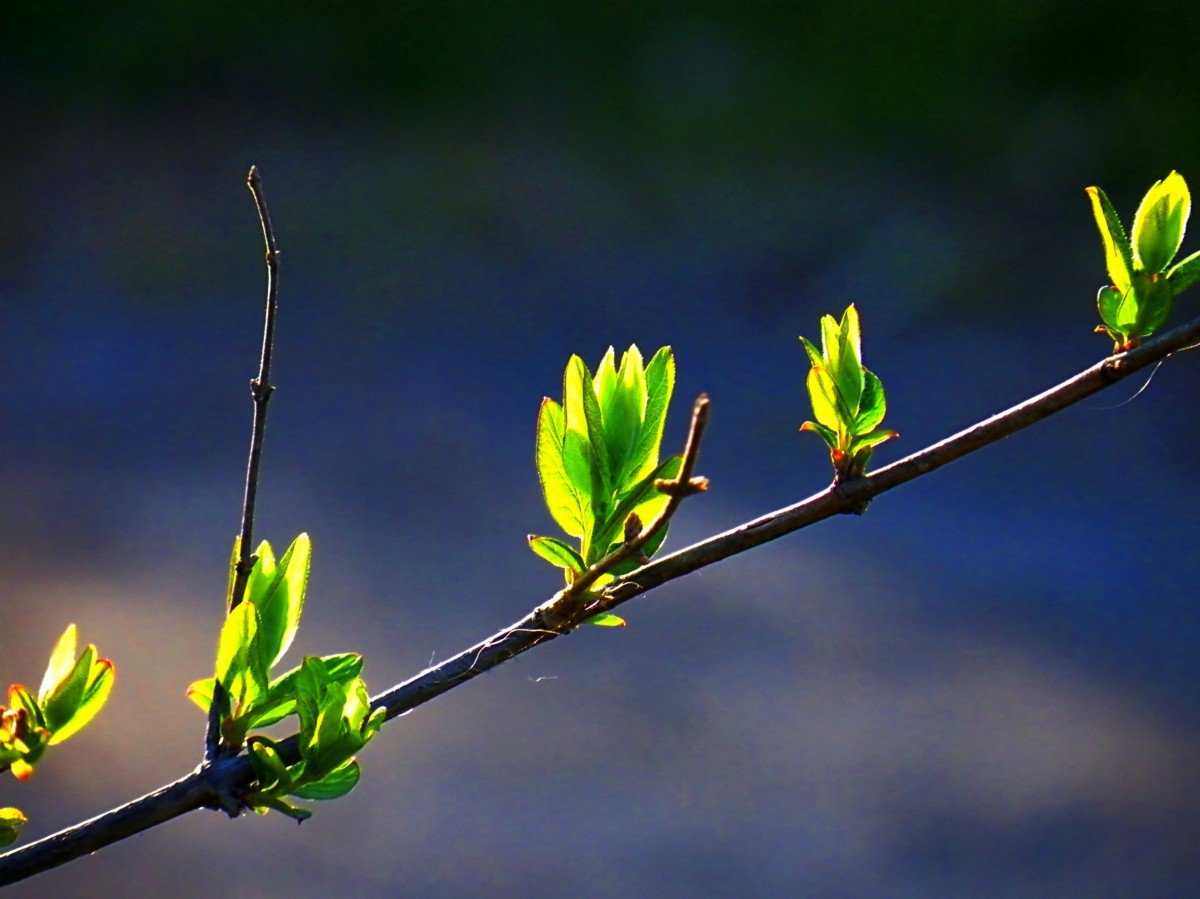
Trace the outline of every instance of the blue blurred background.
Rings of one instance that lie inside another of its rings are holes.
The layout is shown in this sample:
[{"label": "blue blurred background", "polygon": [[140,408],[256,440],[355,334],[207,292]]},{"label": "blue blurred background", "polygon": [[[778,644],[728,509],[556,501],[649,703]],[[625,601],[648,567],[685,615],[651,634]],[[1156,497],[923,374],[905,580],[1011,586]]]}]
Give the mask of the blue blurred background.
[{"label": "blue blurred background", "polygon": [[[0,592],[5,626],[3,678],[36,683],[56,635],[71,620],[119,666],[110,707],[86,732],[50,755],[29,786],[7,781],[0,799],[29,813],[28,839],[51,832],[181,776],[198,762],[204,719],[182,692],[211,669],[230,543],[237,526],[264,281],[260,238],[244,175],[259,165],[283,252],[278,356],[257,531],[280,548],[305,529],[316,547],[300,653],[361,649],[373,689],[393,684],[516,619],[558,587],[558,575],[524,547],[526,532],[552,533],[532,465],[534,415],[573,352],[595,363],[608,346],[675,347],[680,374],[667,445],[683,441],[689,397],[704,389],[716,405],[701,464],[713,490],[685,505],[668,543],[675,548],[822,489],[830,474],[821,442],[795,430],[807,414],[800,335],[853,300],[863,313],[866,360],[888,386],[889,423],[904,435],[878,452],[881,465],[1045,388],[1104,356],[1092,298],[1106,275],[1083,187],[1100,183],[1128,219],[1148,184],[1175,168],[1200,185],[1200,58],[1184,40],[1200,28],[1196,4],[1064,3],[453,3],[6,5],[0,11]],[[391,724],[366,754],[363,785],[306,823],[196,813],[35,880],[38,895],[675,896],[1186,896],[1200,878],[1200,623],[1195,526],[1198,356],[1168,361],[1142,393],[1128,383],[876,501],[866,517],[833,520],[675,583],[626,607],[627,630],[589,629],[533,652]],[[1198,309],[1185,294],[1175,320]]]}]

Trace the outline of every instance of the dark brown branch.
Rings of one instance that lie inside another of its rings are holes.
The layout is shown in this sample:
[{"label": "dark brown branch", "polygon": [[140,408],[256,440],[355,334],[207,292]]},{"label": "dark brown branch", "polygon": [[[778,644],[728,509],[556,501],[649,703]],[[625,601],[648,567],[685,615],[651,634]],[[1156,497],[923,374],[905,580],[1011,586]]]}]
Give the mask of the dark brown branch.
[{"label": "dark brown branch", "polygon": [[[801,502],[759,518],[655,561],[613,582],[602,593],[593,614],[608,611],[650,589],[834,515],[851,512],[874,497],[1037,422],[1200,340],[1199,316],[1124,353],[1106,359],[1041,394],[867,476],[829,488]],[[196,808],[220,806],[221,798],[249,788],[254,774],[245,756],[223,759],[182,780],[96,818],[0,856],[0,885],[7,885],[72,860]],[[563,634],[544,626],[539,607],[508,628],[373,698],[373,706],[386,708],[389,719],[403,714],[530,649]],[[281,753],[289,763],[297,758],[295,737],[280,744]]]},{"label": "dark brown branch", "polygon": [[[258,213],[264,240],[267,275],[267,293],[259,373],[250,383],[253,412],[251,439],[247,467],[242,515],[238,543],[238,558],[235,564],[234,576],[227,602],[226,612],[232,611],[242,600],[247,582],[255,561],[252,540],[254,516],[269,400],[275,388],[269,382],[278,307],[278,250],[257,167],[251,166],[246,180]],[[214,683],[206,730],[204,756],[205,763],[212,763],[218,756],[220,737],[220,708],[223,701],[222,684]]]}]

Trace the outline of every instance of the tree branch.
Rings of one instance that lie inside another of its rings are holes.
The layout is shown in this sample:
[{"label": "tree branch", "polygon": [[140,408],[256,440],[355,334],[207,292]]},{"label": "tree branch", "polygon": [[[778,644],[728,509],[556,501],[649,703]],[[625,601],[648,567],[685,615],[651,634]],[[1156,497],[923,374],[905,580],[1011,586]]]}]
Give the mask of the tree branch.
[{"label": "tree branch", "polygon": [[[241,523],[237,546],[238,558],[234,567],[234,575],[227,601],[227,614],[242,602],[247,581],[255,562],[252,541],[253,524],[268,405],[274,387],[269,383],[278,306],[278,250],[257,167],[252,165],[248,173],[247,184],[255,203],[264,239],[267,274],[267,293],[259,373],[250,383],[252,403],[254,408]],[[218,758],[220,741],[220,709],[224,699],[224,687],[218,682],[214,682],[205,735],[204,764],[212,764]]]},{"label": "tree branch", "polygon": [[[866,476],[829,487],[803,501],[768,514],[645,565],[606,586],[588,613],[604,613],[639,595],[689,573],[835,515],[859,512],[872,498],[1046,418],[1140,370],[1200,341],[1200,316],[1123,353],[1105,359],[1043,393]],[[249,788],[254,773],[245,755],[221,760],[151,794],[78,825],[0,856],[0,885],[10,884],[64,863],[200,807],[217,807],[221,797]],[[567,632],[547,627],[541,605],[515,624],[373,698],[373,706],[386,708],[389,719],[405,713],[520,654]],[[279,744],[280,753],[289,763],[297,759],[295,736]]]}]

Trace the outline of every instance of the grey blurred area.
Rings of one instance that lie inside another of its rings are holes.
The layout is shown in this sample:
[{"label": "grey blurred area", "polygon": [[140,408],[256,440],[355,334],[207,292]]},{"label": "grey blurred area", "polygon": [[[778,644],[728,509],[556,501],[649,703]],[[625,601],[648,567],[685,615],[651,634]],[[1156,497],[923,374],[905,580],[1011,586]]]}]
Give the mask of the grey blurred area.
[{"label": "grey blurred area", "polygon": [[[820,441],[795,429],[808,415],[800,334],[816,336],[820,314],[859,304],[866,363],[883,378],[898,440],[878,450],[881,465],[1042,390],[1104,356],[1092,299],[1106,273],[1083,187],[1100,183],[1128,221],[1144,189],[1174,168],[1200,186],[1200,62],[1183,39],[1200,29],[1195,5],[1064,4],[452,3],[3,6],[0,18],[0,584],[5,639],[0,678],[36,684],[57,634],[70,621],[117,663],[117,687],[100,719],[47,757],[30,784],[4,781],[0,801],[30,815],[25,839],[40,837],[183,776],[199,762],[204,720],[183,689],[211,671],[230,542],[237,529],[264,284],[261,242],[244,174],[259,165],[281,245],[281,321],[257,532],[281,550],[301,530],[313,536],[314,564],[304,622],[292,655],[359,649],[374,690],[396,683],[517,619],[559,587],[559,575],[525,548],[526,533],[553,533],[532,466],[535,412],[573,352],[595,364],[608,346],[675,347],[680,375],[666,443],[682,443],[690,396],[707,390],[715,406],[700,465],[712,491],[685,504],[667,543],[674,549],[822,489],[831,473]],[[362,785],[299,828],[283,818],[195,813],[31,881],[33,895],[312,896],[1192,896],[1200,879],[1200,612],[1197,605],[1198,355],[1184,352],[1136,384],[1124,384],[876,501],[864,517],[832,520],[669,585],[626,607],[627,629],[588,629],[538,649],[390,724],[365,753]],[[1176,321],[1200,309],[1185,293]]]}]

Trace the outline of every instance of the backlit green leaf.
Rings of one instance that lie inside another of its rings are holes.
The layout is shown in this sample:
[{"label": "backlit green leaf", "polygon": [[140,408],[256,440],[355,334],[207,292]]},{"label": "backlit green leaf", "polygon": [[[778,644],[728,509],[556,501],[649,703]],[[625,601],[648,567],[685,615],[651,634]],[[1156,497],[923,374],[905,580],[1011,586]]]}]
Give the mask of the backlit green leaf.
[{"label": "backlit green leaf", "polygon": [[1116,212],[1103,190],[1098,187],[1088,187],[1086,192],[1091,202],[1094,217],[1104,245],[1107,270],[1113,285],[1123,293],[1130,289],[1133,267],[1132,250]]},{"label": "backlit green leaf", "polygon": [[263,660],[257,636],[258,632],[257,611],[252,602],[245,600],[227,616],[220,635],[215,670],[216,678],[242,710],[251,705],[266,692],[266,666]]},{"label": "backlit green leaf", "polygon": [[21,827],[27,823],[27,818],[20,810],[14,807],[0,808],[0,847],[11,845],[19,838]]},{"label": "backlit green leaf", "polygon": [[[598,459],[603,457],[603,445],[599,446],[600,452],[593,451],[588,406],[594,408],[593,418],[599,417],[591,377],[586,366],[578,356],[572,356],[564,374],[564,429],[563,458],[564,468],[573,487],[581,494],[589,498],[590,505],[594,508],[602,498],[604,482],[598,467]],[[584,524],[590,526],[590,521]]]},{"label": "backlit green leaf", "polygon": [[609,467],[613,488],[618,491],[625,482],[628,470],[637,463],[636,452],[641,432],[647,397],[646,379],[643,360],[637,346],[633,345],[622,356],[621,364],[613,383],[605,390],[597,382],[597,391],[603,423],[603,429],[609,457]]},{"label": "backlit green leaf", "polygon": [[670,347],[661,347],[645,367],[644,374],[646,399],[641,429],[629,463],[628,471],[620,488],[622,493],[640,481],[651,471],[657,467],[666,415],[675,384],[675,361]]},{"label": "backlit green leaf", "polygon": [[1190,255],[1172,267],[1167,274],[1167,281],[1176,296],[1200,279],[1200,251]]},{"label": "backlit green leaf", "polygon": [[329,800],[338,798],[348,793],[358,784],[361,774],[361,769],[357,761],[352,760],[335,769],[316,782],[307,784],[290,792],[290,795],[303,799],[316,800]]},{"label": "backlit green leaf", "polygon": [[278,661],[290,646],[298,629],[304,601],[311,560],[311,543],[307,533],[302,533],[293,542],[280,560],[270,581],[254,600],[259,614],[259,640],[262,654],[268,670]]},{"label": "backlit green leaf", "polygon": [[1101,320],[1111,328],[1119,329],[1118,320],[1125,294],[1113,285],[1107,285],[1099,289],[1097,296],[1097,306]]},{"label": "backlit green leaf", "polygon": [[841,414],[836,384],[826,368],[822,366],[814,366],[810,369],[807,379],[807,387],[816,421],[839,434],[845,430],[844,420],[849,416]]},{"label": "backlit green leaf", "polygon": [[76,665],[77,628],[75,624],[69,624],[53,648],[48,665],[37,694],[40,702],[44,703],[58,685],[71,674]]},{"label": "backlit green leaf", "polygon": [[813,343],[801,335],[799,338],[808,356],[811,365],[822,366],[827,363],[820,351]]},{"label": "backlit green leaf", "polygon": [[[1153,279],[1147,279],[1147,283],[1138,284],[1139,305],[1136,337],[1148,336],[1154,333],[1164,324],[1170,313],[1173,302],[1173,291],[1165,279],[1160,277]],[[1135,275],[1135,284],[1139,279]]]},{"label": "backlit green leaf", "polygon": [[579,360],[576,367],[580,372],[584,416],[593,462],[593,470],[598,480],[593,481],[592,499],[594,508],[601,505],[600,499],[607,501],[607,497],[611,491],[612,477],[602,415],[590,373],[583,361]]},{"label": "backlit green leaf", "polygon": [[837,449],[839,444],[839,439],[836,431],[822,424],[812,421],[806,421],[799,428],[800,431],[810,431],[818,434],[827,444],[831,450]]},{"label": "backlit green leaf", "polygon": [[591,520],[590,504],[587,499],[587,494],[577,487],[574,479],[568,476],[563,459],[564,423],[562,407],[550,398],[544,398],[539,411],[537,430],[536,465],[546,504],[551,515],[559,526],[569,535],[579,537],[584,535]]},{"label": "backlit green leaf", "polygon": [[855,437],[851,443],[850,450],[851,454],[856,454],[865,448],[872,448],[886,441],[899,436],[895,431],[881,429]]},{"label": "backlit green leaf", "polygon": [[54,730],[47,745],[55,745],[64,741],[77,733],[93,719],[105,705],[115,679],[112,663],[106,659],[94,659],[83,696],[78,703],[72,716],[63,724]]},{"label": "backlit green leaf", "polygon": [[597,532],[592,557],[588,562],[593,563],[607,553],[609,547],[621,538],[625,522],[631,514],[637,513],[644,525],[648,525],[662,510],[670,498],[654,487],[654,480],[674,478],[678,473],[682,463],[682,456],[676,455],[665,460],[649,473],[632,489],[627,493]]},{"label": "backlit green leaf", "polygon": [[228,609],[233,606],[233,593],[236,581],[237,571],[237,564],[240,558],[241,537],[239,535],[234,538],[232,551],[229,566],[225,608]]},{"label": "backlit green leaf", "polygon": [[254,736],[247,741],[248,754],[258,782],[257,789],[263,794],[291,792],[292,778],[273,741],[261,736]]},{"label": "backlit green leaf", "polygon": [[826,366],[830,372],[836,371],[841,363],[842,348],[840,339],[841,335],[840,325],[831,315],[827,314],[822,316],[820,321],[823,357],[826,362]]},{"label": "backlit green leaf", "polygon": [[[266,727],[296,712],[296,680],[301,668],[297,666],[271,682],[267,693],[256,705],[247,727]],[[359,676],[363,667],[363,657],[357,653],[340,653],[320,657],[324,673],[330,680],[344,684]]]},{"label": "backlit green leaf", "polygon": [[556,538],[543,536],[529,536],[528,541],[530,546],[534,553],[556,566],[578,574],[587,569],[582,558],[573,548]]},{"label": "backlit green leaf", "polygon": [[837,341],[839,346],[836,366],[831,363],[829,370],[838,386],[838,392],[844,404],[848,415],[847,424],[851,422],[858,409],[864,387],[864,378],[860,358],[860,329],[858,315],[852,303],[845,311],[838,329]]},{"label": "backlit green leaf", "polygon": [[28,715],[31,724],[35,727],[46,727],[45,717],[42,709],[36,698],[27,688],[20,684],[11,684],[9,690],[9,707],[13,709],[24,709]]},{"label": "backlit green leaf", "polygon": [[584,623],[606,627],[625,627],[627,623],[624,619],[616,615],[608,613],[602,613],[586,619]]},{"label": "backlit green leaf", "polygon": [[1185,180],[1173,170],[1164,180],[1155,182],[1145,195],[1135,215],[1133,226],[1133,239],[1134,261],[1149,273],[1160,273],[1165,269],[1179,250],[1190,211],[1190,195]]},{"label": "backlit green leaf", "polygon": [[82,701],[96,655],[96,651],[94,645],[89,645],[80,655],[68,676],[60,682],[50,695],[40,703],[44,712],[47,728],[56,733],[71,719]]},{"label": "backlit green leaf", "polygon": [[258,603],[273,584],[276,574],[276,562],[271,545],[265,540],[260,543],[254,556],[255,561],[247,580],[242,600]]},{"label": "backlit green leaf", "polygon": [[312,812],[295,805],[279,797],[263,794],[251,793],[246,798],[256,812],[265,814],[269,810],[274,810],[286,815],[300,823],[312,817]]},{"label": "backlit green leaf", "polygon": [[880,379],[872,372],[862,368],[864,388],[860,402],[859,412],[854,422],[853,433],[861,434],[868,432],[877,426],[884,418],[886,411],[886,401],[884,391]]}]

